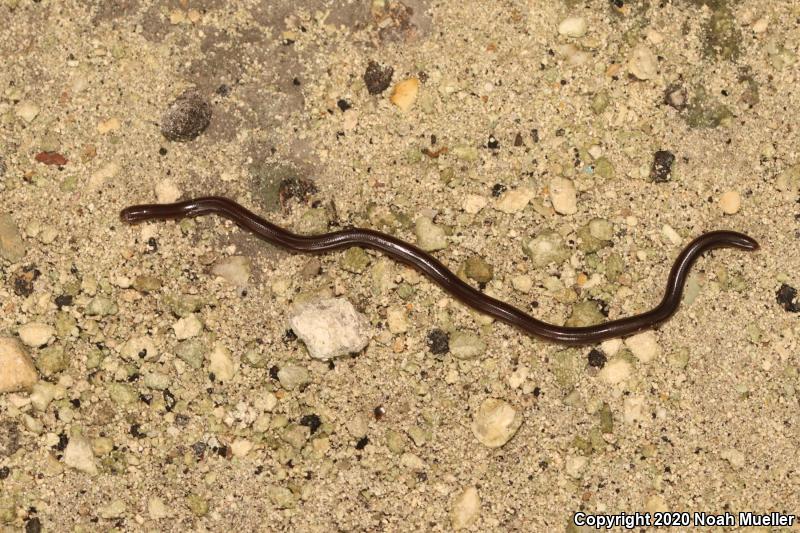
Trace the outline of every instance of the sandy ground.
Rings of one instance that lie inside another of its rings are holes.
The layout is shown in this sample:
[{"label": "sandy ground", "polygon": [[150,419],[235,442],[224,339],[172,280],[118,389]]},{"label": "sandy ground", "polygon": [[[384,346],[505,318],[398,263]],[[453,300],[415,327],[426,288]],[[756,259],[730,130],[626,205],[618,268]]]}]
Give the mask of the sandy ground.
[{"label": "sandy ground", "polygon": [[[0,520],[7,531],[447,531],[458,525],[473,531],[575,531],[573,512],[800,512],[797,317],[791,291],[780,286],[800,286],[797,219],[799,3],[755,0],[426,2],[222,1],[1,1],[0,6],[0,215],[8,215],[4,256],[0,260],[0,336],[18,338],[25,324],[52,326],[43,346],[25,347],[37,367],[38,387],[0,395]],[[599,309],[612,318],[646,310],[658,301],[671,263],[683,245],[704,231],[729,228],[753,235],[763,246],[757,253],[720,250],[699,260],[686,302],[643,348],[634,344],[564,349],[473,313],[412,272],[370,253],[366,266],[354,268],[342,252],[313,259],[278,250],[213,217],[128,227],[117,216],[126,205],[213,194],[226,195],[298,232],[368,226],[416,241],[415,220],[425,215],[446,232],[447,246],[434,254],[456,271],[471,257],[493,268],[484,289],[548,321],[595,320]],[[286,328],[291,304],[321,295],[344,296],[369,318],[376,333],[364,352],[327,363],[313,360]],[[191,86],[213,110],[209,126],[188,143],[168,140],[161,133],[169,103]],[[480,405],[490,397],[508,403],[521,425],[511,440],[496,449],[483,445],[471,430]],[[427,341],[432,329],[480,338],[478,355],[432,354]],[[556,262],[537,267],[523,250],[529,240],[552,230],[568,252]],[[211,272],[233,255],[249,259],[249,279],[238,287]],[[370,60],[394,70],[389,87],[372,95],[363,78]],[[309,196],[278,202],[277,186],[313,180]],[[575,208],[553,210],[555,184],[575,187]],[[308,381],[288,388],[276,372],[290,366],[308,370]],[[656,151],[674,154],[669,174],[653,180]],[[208,369],[215,356],[232,363],[232,374],[224,383]],[[587,224],[596,218],[612,233],[592,246]],[[200,359],[179,355],[183,333],[197,341]],[[402,80],[419,80],[408,100],[390,100]],[[187,333],[176,324],[187,316],[201,328]],[[507,194],[523,203],[502,210]],[[719,202],[727,191],[741,206]]]}]

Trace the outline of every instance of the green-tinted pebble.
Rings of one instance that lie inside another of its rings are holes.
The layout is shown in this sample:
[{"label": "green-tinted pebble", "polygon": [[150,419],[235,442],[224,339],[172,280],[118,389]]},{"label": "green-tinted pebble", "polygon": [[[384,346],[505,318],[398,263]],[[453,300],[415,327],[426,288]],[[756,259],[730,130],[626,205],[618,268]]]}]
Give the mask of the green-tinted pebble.
[{"label": "green-tinted pebble", "polygon": [[353,273],[361,273],[366,270],[370,263],[370,257],[363,248],[357,247],[351,247],[345,251],[341,258],[340,264],[343,269]]}]

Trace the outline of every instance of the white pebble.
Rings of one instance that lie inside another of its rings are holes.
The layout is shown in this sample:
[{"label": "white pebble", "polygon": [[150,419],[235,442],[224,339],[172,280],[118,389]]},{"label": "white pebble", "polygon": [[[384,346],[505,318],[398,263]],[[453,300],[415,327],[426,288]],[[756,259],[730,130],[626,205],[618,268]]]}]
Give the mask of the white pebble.
[{"label": "white pebble", "polygon": [[220,343],[216,343],[213,349],[208,355],[209,364],[208,367],[209,372],[214,374],[216,381],[229,382],[234,376],[236,372],[236,366],[230,352],[225,346]]},{"label": "white pebble", "polygon": [[451,523],[454,530],[467,528],[475,522],[480,513],[480,498],[476,487],[472,486],[465,489],[455,500],[451,509]]},{"label": "white pebble", "polygon": [[90,442],[81,435],[71,435],[64,451],[64,463],[68,466],[82,472],[90,474],[96,474],[98,470]]},{"label": "white pebble", "polygon": [[719,203],[720,207],[724,213],[729,215],[736,214],[740,210],[741,204],[741,195],[736,191],[727,191],[720,196]]},{"label": "white pebble", "polygon": [[768,27],[769,23],[769,19],[765,16],[757,20],[752,26],[752,31],[755,33],[762,33],[766,31]]},{"label": "white pebble", "polygon": [[326,360],[336,357],[359,352],[369,343],[371,332],[368,320],[362,314],[358,313],[351,303],[345,298],[330,298],[294,306],[289,319],[289,325],[295,333],[305,344],[311,356],[316,359]]},{"label": "white pebble", "polygon": [[24,101],[19,103],[16,108],[15,112],[17,116],[29,123],[33,121],[39,113],[40,108],[33,103]]},{"label": "white pebble", "polygon": [[230,283],[238,287],[243,287],[247,285],[251,274],[251,261],[248,257],[242,256],[231,256],[222,258],[215,262],[211,270],[212,274],[221,277]]},{"label": "white pebble", "polygon": [[632,424],[638,422],[642,422],[646,421],[647,417],[645,406],[645,400],[643,396],[639,395],[631,396],[625,398],[623,404],[623,420],[627,423]]},{"label": "white pebble", "polygon": [[535,195],[534,191],[527,187],[520,187],[516,189],[507,191],[495,204],[495,209],[510,214],[518,212],[525,208]]},{"label": "white pebble", "polygon": [[586,34],[588,27],[587,20],[583,17],[568,17],[561,22],[558,27],[558,33],[564,36],[576,38],[582,37]]},{"label": "white pebble", "polygon": [[171,179],[162,179],[155,187],[155,192],[158,203],[172,203],[178,200],[181,194],[181,192]]},{"label": "white pebble", "polygon": [[387,310],[387,323],[389,330],[392,334],[398,334],[407,332],[410,326],[405,308],[401,306],[390,306]]},{"label": "white pebble", "polygon": [[464,211],[469,214],[476,214],[479,212],[487,205],[488,201],[485,197],[478,195],[472,194],[468,194],[465,198],[463,205]]},{"label": "white pebble", "polygon": [[37,382],[38,376],[34,365],[23,345],[16,339],[12,337],[0,337],[0,393],[27,391]]},{"label": "white pebble", "polygon": [[194,313],[178,320],[172,327],[178,340],[182,340],[194,337],[198,335],[202,331],[203,325],[199,318]]},{"label": "white pebble", "polygon": [[611,339],[605,341],[601,343],[601,349],[606,356],[611,357],[616,355],[619,351],[622,346],[623,342],[621,339]]},{"label": "white pebble", "polygon": [[569,476],[575,479],[580,479],[588,464],[588,458],[579,455],[575,456],[571,455],[567,457],[565,464],[565,470]]},{"label": "white pebble", "polygon": [[572,181],[568,179],[560,177],[556,177],[551,180],[549,186],[549,192],[551,201],[554,209],[557,213],[567,215],[577,213],[577,192]]},{"label": "white pebble", "polygon": [[497,448],[502,446],[512,438],[522,424],[522,419],[511,405],[500,399],[489,398],[484,401],[474,416],[472,427],[473,433],[479,442],[490,448]]},{"label": "white pebble", "polygon": [[669,225],[665,224],[662,228],[662,235],[671,243],[676,246],[680,246],[682,239],[678,233]]},{"label": "white pebble", "polygon": [[608,361],[598,374],[599,378],[606,383],[611,385],[615,385],[624,381],[630,377],[632,371],[632,367],[630,363],[624,359],[620,358]]},{"label": "white pebble", "polygon": [[254,445],[251,441],[243,438],[237,438],[231,445],[231,451],[233,456],[238,458],[244,457],[253,449]]},{"label": "white pebble", "polygon": [[646,331],[630,337],[625,340],[626,345],[637,359],[644,363],[650,362],[654,359],[661,353],[661,349],[658,344],[656,336],[653,331]]},{"label": "white pebble", "polygon": [[30,347],[38,347],[46,345],[52,340],[56,330],[53,327],[43,323],[37,322],[30,322],[20,327],[18,333],[21,341],[26,345]]},{"label": "white pebble", "polygon": [[640,44],[634,48],[628,64],[628,67],[631,74],[640,80],[648,80],[656,77],[658,68],[657,59],[654,53],[647,47]]},{"label": "white pebble", "polygon": [[525,294],[529,293],[531,291],[533,284],[533,279],[528,275],[517,275],[512,278],[512,285],[514,289]]}]

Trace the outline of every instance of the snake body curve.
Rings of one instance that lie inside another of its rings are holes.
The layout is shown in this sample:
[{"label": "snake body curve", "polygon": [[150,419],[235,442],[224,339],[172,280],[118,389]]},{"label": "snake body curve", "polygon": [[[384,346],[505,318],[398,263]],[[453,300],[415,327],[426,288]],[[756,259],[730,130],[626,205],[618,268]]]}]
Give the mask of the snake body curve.
[{"label": "snake body curve", "polygon": [[390,235],[373,230],[353,228],[312,236],[298,235],[269,222],[235,202],[223,197],[209,196],[168,204],[146,204],[130,206],[121,211],[120,217],[126,224],[150,220],[177,219],[213,214],[228,218],[266,241],[294,252],[309,253],[322,253],[356,246],[377,250],[396,260],[413,266],[447,292],[470,307],[545,340],[568,345],[586,345],[633,334],[653,327],[665,321],[677,311],[689,271],[696,260],[706,251],[717,248],[733,248],[751,251],[760,247],[752,237],[733,231],[714,231],[703,234],[693,240],[680,252],[671,269],[663,298],[656,307],[643,313],[590,326],[580,327],[561,326],[540,321],[514,306],[486,295],[463,281],[432,255],[411,244]]}]

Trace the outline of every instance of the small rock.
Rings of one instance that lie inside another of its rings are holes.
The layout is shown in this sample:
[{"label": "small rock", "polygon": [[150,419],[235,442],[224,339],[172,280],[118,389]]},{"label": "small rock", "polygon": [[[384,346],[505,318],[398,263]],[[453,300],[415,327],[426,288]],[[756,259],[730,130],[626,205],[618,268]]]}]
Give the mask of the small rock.
[{"label": "small rock", "polygon": [[369,256],[363,248],[357,247],[350,247],[342,256],[340,263],[343,269],[349,272],[356,273],[361,273],[365,271],[369,265],[371,260]]},{"label": "small rock", "polygon": [[238,287],[243,287],[247,285],[251,274],[252,263],[249,257],[241,256],[231,256],[217,260],[214,264],[211,269],[212,274],[221,277],[230,283]]},{"label": "small rock", "polygon": [[528,204],[535,196],[533,189],[526,187],[520,187],[516,189],[508,191],[496,202],[495,207],[496,209],[505,213],[512,214],[520,211],[525,208]]},{"label": "small rock", "polygon": [[527,275],[517,275],[512,278],[512,285],[514,289],[524,294],[528,294],[532,290],[533,284],[533,280],[531,276]]},{"label": "small rock", "polygon": [[98,470],[96,465],[93,451],[89,440],[80,435],[72,435],[64,451],[64,462],[67,466],[88,474],[96,474]]},{"label": "small rock", "polygon": [[363,79],[369,93],[374,95],[379,94],[389,87],[394,71],[391,66],[382,66],[374,61],[370,61],[364,74]]},{"label": "small rock", "polygon": [[523,242],[523,250],[531,259],[535,268],[541,268],[553,263],[560,264],[568,258],[570,253],[566,246],[562,237],[557,232],[547,231],[532,239]]},{"label": "small rock", "polygon": [[234,457],[240,458],[244,457],[253,449],[254,445],[251,441],[243,438],[237,438],[231,445],[231,451]]},{"label": "small rock", "polygon": [[366,317],[356,311],[352,304],[346,298],[334,298],[299,304],[293,307],[289,321],[289,326],[294,332],[305,344],[312,358],[326,360],[336,357],[359,352],[368,344],[371,335],[369,323]]},{"label": "small rock", "polygon": [[209,363],[208,368],[209,372],[214,374],[216,380],[224,382],[229,382],[234,376],[236,372],[236,366],[230,352],[225,346],[220,343],[216,343],[208,356]]},{"label": "small rock", "polygon": [[16,339],[12,337],[0,337],[0,393],[25,391],[29,391],[38,380],[38,376],[33,362],[27,353],[23,345]]},{"label": "small rock", "polygon": [[294,508],[296,504],[296,496],[287,488],[275,485],[268,485],[266,488],[266,494],[273,505],[279,509],[287,509]]},{"label": "small rock", "polygon": [[172,180],[168,179],[163,179],[156,184],[155,189],[155,193],[158,203],[172,203],[177,201],[182,193]]},{"label": "small rock", "polygon": [[387,310],[387,323],[389,330],[392,334],[398,334],[407,332],[410,327],[408,319],[408,314],[405,308],[401,306],[390,306]]},{"label": "small rock", "polygon": [[670,226],[666,224],[662,226],[662,234],[672,245],[678,246],[682,243],[682,239],[680,235]]},{"label": "small rock", "polygon": [[180,319],[172,326],[176,337],[179,340],[185,340],[197,336],[203,330],[203,325],[199,318],[194,313]]},{"label": "small rock", "polygon": [[171,514],[169,509],[162,499],[157,497],[150,497],[147,504],[148,512],[149,517],[153,520],[159,520],[164,518],[168,518]]},{"label": "small rock", "polygon": [[29,123],[33,121],[38,115],[40,111],[40,107],[30,102],[24,101],[19,103],[18,103],[15,110],[15,114],[26,122]]},{"label": "small rock", "polygon": [[625,341],[626,346],[629,348],[635,357],[644,363],[652,362],[661,352],[661,348],[658,344],[656,336],[653,331],[646,331],[627,338]]},{"label": "small rock", "polygon": [[19,328],[18,333],[21,341],[26,345],[30,347],[38,347],[46,345],[52,340],[56,330],[52,326],[39,322],[29,322]]},{"label": "small rock", "polygon": [[91,300],[85,309],[85,314],[89,316],[104,316],[113,315],[118,312],[118,307],[116,303],[108,297],[102,296],[97,296]]},{"label": "small rock", "polygon": [[727,191],[720,196],[719,203],[720,207],[725,214],[732,215],[737,213],[741,206],[741,195],[736,191]]},{"label": "small rock", "polygon": [[465,489],[454,501],[450,512],[451,523],[454,530],[465,529],[472,525],[478,519],[480,512],[480,498],[476,487],[472,486]]},{"label": "small rock", "polygon": [[196,89],[187,89],[176,98],[168,107],[161,118],[161,133],[167,140],[182,142],[191,141],[200,135],[210,123],[212,112],[210,104],[204,99]]},{"label": "small rock", "polygon": [[205,344],[201,340],[195,339],[190,339],[179,343],[176,348],[175,352],[177,356],[195,370],[200,369],[202,366],[205,355],[207,349]]},{"label": "small rock", "polygon": [[740,469],[745,465],[746,461],[746,456],[741,452],[735,449],[731,448],[723,449],[719,456],[726,460],[736,469]]},{"label": "small rock", "polygon": [[582,476],[584,471],[588,465],[588,458],[580,455],[570,455],[566,458],[565,465],[565,470],[567,474],[574,479],[580,479]]},{"label": "small rock", "polygon": [[594,301],[589,300],[578,303],[574,305],[570,316],[564,324],[569,327],[584,327],[602,323],[605,319],[599,308],[598,304]]},{"label": "small rock", "polygon": [[158,360],[160,355],[152,338],[148,336],[139,336],[128,339],[120,348],[120,354],[126,359],[134,361],[141,359],[148,361],[154,361]]},{"label": "small rock", "polygon": [[686,90],[683,86],[676,84],[667,87],[664,96],[664,103],[679,111],[683,110],[687,106],[688,100],[688,95]]},{"label": "small rock", "polygon": [[24,243],[17,227],[10,215],[4,214],[0,216],[0,256],[9,261],[14,263],[20,260],[24,257],[26,250]]},{"label": "small rock", "polygon": [[417,245],[422,249],[429,252],[439,250],[446,248],[448,244],[445,231],[442,227],[435,225],[431,219],[422,215],[416,220],[415,227],[415,232],[417,239]]},{"label": "small rock", "polygon": [[465,360],[474,359],[480,356],[485,352],[486,346],[485,342],[480,339],[477,335],[471,332],[454,332],[451,336],[449,342],[450,353],[457,359]]},{"label": "small rock", "polygon": [[393,104],[403,111],[407,111],[413,106],[418,94],[420,83],[418,79],[414,78],[410,78],[400,82],[395,85],[390,99]]},{"label": "small rock", "polygon": [[671,172],[675,157],[670,151],[660,150],[655,152],[650,174],[650,179],[657,183],[663,183],[671,180],[672,176]]},{"label": "small rock", "polygon": [[59,387],[44,381],[39,381],[32,386],[30,397],[31,403],[37,411],[44,412],[50,403],[59,393]]},{"label": "small rock", "polygon": [[310,375],[307,369],[303,367],[291,364],[289,364],[282,367],[278,372],[278,379],[281,384],[281,386],[287,390],[294,390],[302,387],[308,384],[311,380]]},{"label": "small rock", "polygon": [[578,38],[583,36],[587,33],[588,25],[586,19],[583,17],[568,17],[561,22],[558,27],[558,32],[560,35],[574,38]]},{"label": "small rock", "polygon": [[68,365],[69,361],[65,353],[63,346],[53,345],[41,350],[35,362],[36,367],[43,376],[48,377],[52,377],[66,369]]},{"label": "small rock", "polygon": [[116,117],[112,117],[107,120],[99,122],[97,126],[97,131],[101,134],[105,134],[119,129],[121,125],[120,120]]},{"label": "small rock", "polygon": [[502,446],[512,438],[522,424],[522,419],[511,405],[500,399],[489,398],[483,402],[474,416],[472,427],[473,434],[484,445],[491,448],[497,448]]},{"label": "small rock", "polygon": [[144,385],[150,389],[162,391],[168,389],[171,383],[169,375],[161,372],[147,372],[144,376]]},{"label": "small rock", "polygon": [[639,422],[645,422],[647,419],[647,411],[645,408],[645,398],[641,395],[634,395],[625,398],[623,404],[623,419],[626,423],[631,424]]},{"label": "small rock", "polygon": [[632,366],[628,361],[620,357],[607,362],[600,372],[598,373],[598,377],[604,382],[610,385],[615,385],[628,379],[632,372]]},{"label": "small rock", "polygon": [[479,283],[487,283],[493,279],[493,266],[485,261],[480,256],[471,256],[465,263],[465,272],[468,277]]},{"label": "small rock", "polygon": [[450,349],[449,344],[449,337],[447,333],[441,329],[435,328],[430,331],[427,336],[426,342],[432,354],[439,355],[448,353]]},{"label": "small rock", "polygon": [[631,74],[640,80],[647,80],[655,78],[658,72],[658,61],[656,56],[647,46],[640,44],[633,49],[631,57],[628,64],[628,68]]},{"label": "small rock", "polygon": [[562,215],[571,215],[578,212],[578,201],[577,192],[572,181],[566,178],[553,178],[550,182],[550,199],[556,212]]},{"label": "small rock", "polygon": [[601,351],[594,348],[589,351],[588,357],[588,364],[592,367],[599,368],[603,368],[607,362],[607,358],[605,354]]},{"label": "small rock", "polygon": [[487,205],[488,201],[485,197],[478,195],[472,194],[468,194],[465,198],[463,205],[464,211],[469,214],[476,214],[479,212]]},{"label": "small rock", "polygon": [[100,517],[107,520],[116,518],[120,517],[124,514],[126,510],[126,506],[125,502],[121,499],[117,498],[105,506],[100,508],[98,513]]},{"label": "small rock", "polygon": [[787,284],[783,283],[776,293],[776,300],[783,308],[785,310],[789,312],[800,312],[800,304],[797,300],[797,290],[793,287]]},{"label": "small rock", "polygon": [[645,505],[645,511],[651,514],[658,513],[665,513],[669,510],[663,497],[659,495],[652,495],[646,500]]}]

